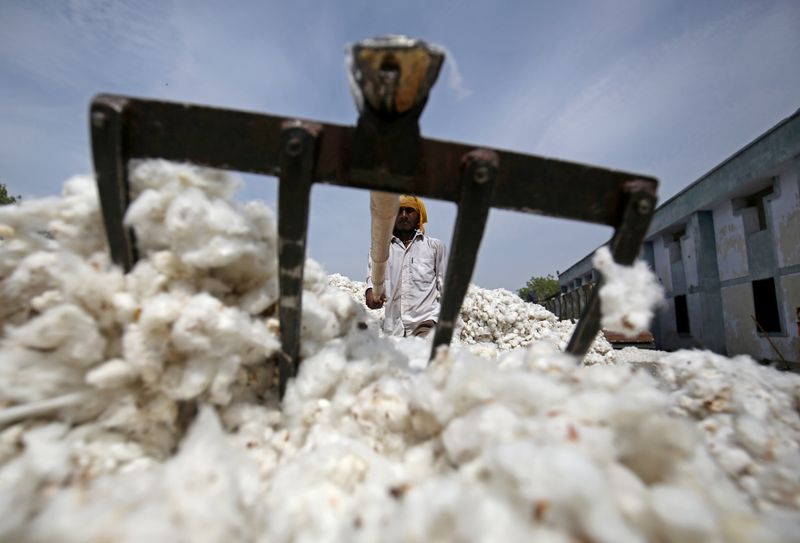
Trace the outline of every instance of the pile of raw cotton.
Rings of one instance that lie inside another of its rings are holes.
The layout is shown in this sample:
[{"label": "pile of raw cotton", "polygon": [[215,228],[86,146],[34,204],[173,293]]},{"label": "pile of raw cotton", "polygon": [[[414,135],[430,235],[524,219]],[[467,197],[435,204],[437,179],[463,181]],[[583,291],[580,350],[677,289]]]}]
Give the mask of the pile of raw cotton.
[{"label": "pile of raw cotton", "polygon": [[659,358],[657,379],[627,363],[581,367],[552,341],[541,340],[491,359],[470,353],[465,346],[443,349],[424,370],[409,370],[409,361],[425,342],[418,338],[391,340],[367,325],[366,310],[328,280],[318,265],[306,263],[301,369],[280,403],[272,379],[277,349],[275,220],[265,206],[231,204],[232,181],[219,174],[157,162],[140,164],[131,172],[136,198],[125,221],[136,230],[143,258],[127,276],[109,264],[92,180],[77,177],[66,184],[64,197],[0,208],[0,502],[0,540],[5,541],[474,541],[792,541],[800,531],[798,449],[800,382],[793,376],[704,353],[683,352]]},{"label": "pile of raw cotton", "polygon": [[[553,314],[540,305],[525,302],[515,294],[505,289],[484,289],[472,284],[469,288],[462,305],[454,336],[454,343],[471,346],[470,351],[488,356],[496,356],[500,352],[526,347],[534,342],[543,340],[556,343],[561,350],[565,349],[575,327],[571,321],[561,321]],[[330,284],[346,292],[361,305],[365,304],[366,283],[352,280],[339,274],[328,276]],[[612,347],[601,333],[593,343],[586,357],[585,363],[612,363],[614,355]],[[383,317],[383,309],[373,310],[367,309],[371,321],[380,329]],[[638,290],[653,291],[649,284],[646,288]]]}]

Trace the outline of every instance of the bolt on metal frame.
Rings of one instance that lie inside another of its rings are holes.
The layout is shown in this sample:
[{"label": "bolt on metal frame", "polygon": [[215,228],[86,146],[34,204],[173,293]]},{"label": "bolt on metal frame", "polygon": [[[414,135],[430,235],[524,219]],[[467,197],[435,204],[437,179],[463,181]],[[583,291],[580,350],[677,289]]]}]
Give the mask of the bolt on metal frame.
[{"label": "bolt on metal frame", "polygon": [[[311,186],[317,183],[416,195],[453,202],[458,206],[438,324],[433,340],[431,359],[439,346],[450,344],[457,316],[470,283],[490,207],[609,225],[616,229],[608,245],[616,262],[629,265],[637,257],[655,208],[657,181],[651,177],[547,158],[420,137],[418,120],[445,55],[441,51],[421,41],[395,36],[360,42],[350,48],[350,62],[360,114],[356,127],[195,105],[102,94],[93,99],[90,110],[92,150],[104,222],[113,261],[129,272],[139,258],[134,233],[122,224],[130,199],[127,164],[131,159],[159,158],[223,169],[278,177],[279,313],[282,353],[279,363],[281,397],[290,378],[296,375],[299,363],[303,273]],[[566,350],[582,359],[599,330],[600,308],[597,287],[592,292]]]}]

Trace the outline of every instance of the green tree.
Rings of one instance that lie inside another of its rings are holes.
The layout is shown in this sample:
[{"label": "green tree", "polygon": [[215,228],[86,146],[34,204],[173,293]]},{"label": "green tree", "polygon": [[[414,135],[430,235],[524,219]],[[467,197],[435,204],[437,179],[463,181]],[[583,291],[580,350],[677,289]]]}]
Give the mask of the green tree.
[{"label": "green tree", "polygon": [[546,276],[534,276],[530,278],[524,287],[520,288],[517,292],[518,296],[524,300],[528,299],[530,294],[535,295],[538,301],[542,301],[560,292],[560,287],[557,279],[551,273]]},{"label": "green tree", "polygon": [[10,196],[4,183],[0,183],[0,205],[12,204],[17,202],[21,200],[21,196]]}]

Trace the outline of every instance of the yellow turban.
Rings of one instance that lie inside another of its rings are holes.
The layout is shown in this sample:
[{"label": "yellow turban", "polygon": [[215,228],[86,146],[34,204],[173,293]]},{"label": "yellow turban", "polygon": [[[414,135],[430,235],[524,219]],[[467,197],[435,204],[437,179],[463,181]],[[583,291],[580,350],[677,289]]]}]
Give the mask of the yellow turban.
[{"label": "yellow turban", "polygon": [[425,232],[424,225],[427,221],[427,214],[424,202],[418,197],[410,195],[401,195],[399,201],[399,207],[409,207],[414,209],[418,212],[420,219],[419,223],[416,227],[424,234]]}]

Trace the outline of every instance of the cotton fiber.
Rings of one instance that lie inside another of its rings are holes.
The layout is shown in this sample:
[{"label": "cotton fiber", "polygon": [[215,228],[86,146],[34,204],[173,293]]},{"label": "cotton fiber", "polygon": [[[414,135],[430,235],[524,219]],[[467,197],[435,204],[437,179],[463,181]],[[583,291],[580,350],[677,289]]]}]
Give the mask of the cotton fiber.
[{"label": "cotton fiber", "polygon": [[[463,306],[457,340],[428,363],[429,339],[384,337],[379,330],[380,313],[363,306],[363,284],[325,272],[310,259],[305,267],[300,370],[280,401],[275,380],[279,343],[277,312],[277,240],[274,214],[260,202],[241,205],[230,200],[236,183],[223,173],[153,160],[131,166],[134,200],[124,221],[135,230],[142,258],[126,275],[109,260],[92,179],[70,179],[63,197],[0,207],[0,536],[0,541],[301,541],[681,541],[796,541],[800,528],[800,378],[757,365],[748,357],[727,358],[701,351],[657,352],[615,351],[599,336],[583,366],[563,351],[573,325],[505,291],[471,287]],[[604,318],[643,327],[655,295],[626,296],[611,288]],[[607,286],[629,269],[607,265]]]}]

